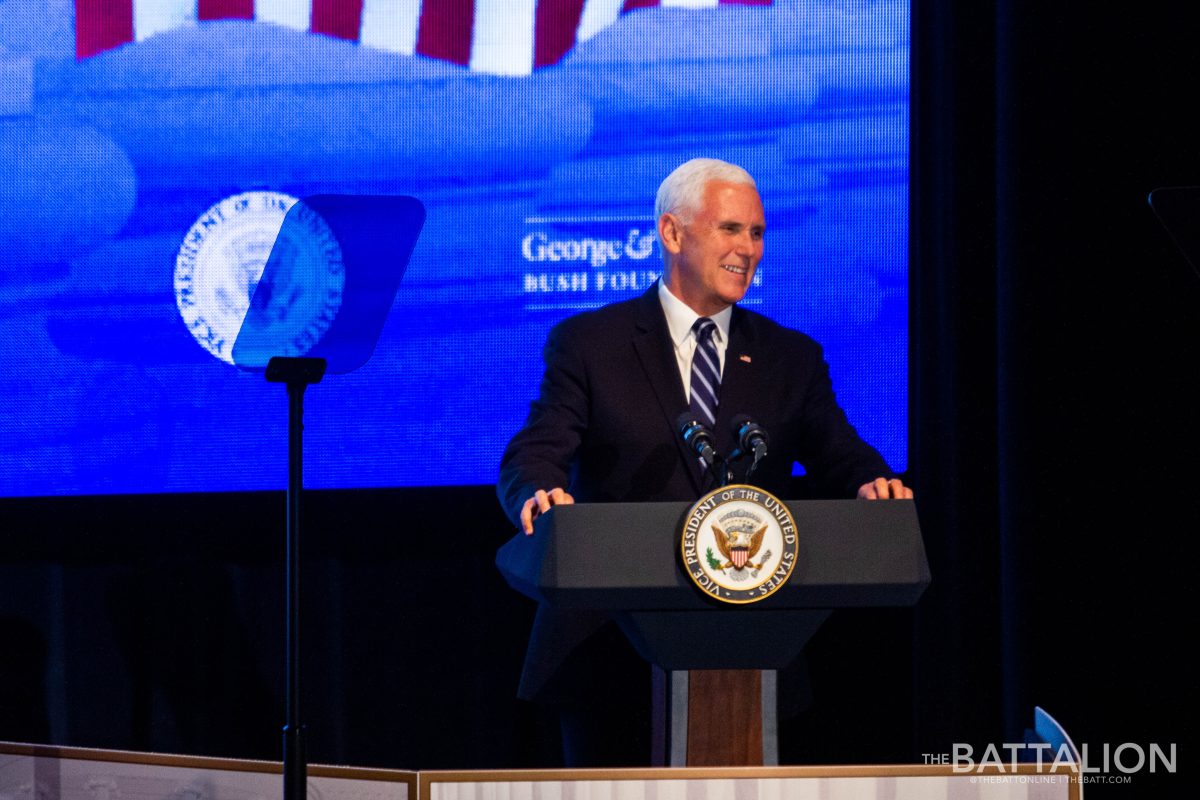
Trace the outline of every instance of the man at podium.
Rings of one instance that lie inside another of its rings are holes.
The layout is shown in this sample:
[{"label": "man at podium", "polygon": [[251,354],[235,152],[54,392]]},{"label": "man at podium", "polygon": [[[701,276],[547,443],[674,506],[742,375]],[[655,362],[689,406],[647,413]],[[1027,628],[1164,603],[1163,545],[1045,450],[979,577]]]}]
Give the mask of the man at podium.
[{"label": "man at podium", "polygon": [[[910,499],[913,495],[874,448],[861,439],[837,403],[821,348],[813,339],[736,305],[748,291],[762,255],[766,216],[753,178],[741,167],[714,159],[693,159],[676,168],[658,188],[654,210],[665,271],[657,284],[641,296],[568,318],[551,330],[544,351],[545,373],[525,424],[508,445],[502,459],[497,493],[512,522],[531,535],[535,518],[559,503],[695,500],[728,477],[746,482],[750,458],[733,463],[731,475],[714,475],[681,435],[681,428],[707,431],[718,453],[732,453],[739,445],[738,434],[750,422],[769,439],[768,453],[755,466],[750,482],[784,498],[791,484],[793,463],[798,461],[823,496]],[[572,766],[632,766],[647,762],[649,671],[601,614],[562,612],[539,607],[518,695],[555,704],[561,711],[566,759]]]}]

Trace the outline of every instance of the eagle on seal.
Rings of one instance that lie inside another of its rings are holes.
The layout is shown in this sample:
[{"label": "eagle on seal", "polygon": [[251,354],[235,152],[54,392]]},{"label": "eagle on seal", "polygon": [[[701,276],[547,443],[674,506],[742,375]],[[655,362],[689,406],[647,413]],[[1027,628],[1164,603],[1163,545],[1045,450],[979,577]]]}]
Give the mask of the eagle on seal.
[{"label": "eagle on seal", "polygon": [[767,528],[765,524],[753,533],[735,531],[731,533],[727,533],[714,523],[712,526],[719,551],[726,560],[719,568],[723,570],[732,567],[737,570],[743,570],[747,565],[754,570],[761,568],[762,564],[755,564],[748,560],[757,555],[762,545]]}]

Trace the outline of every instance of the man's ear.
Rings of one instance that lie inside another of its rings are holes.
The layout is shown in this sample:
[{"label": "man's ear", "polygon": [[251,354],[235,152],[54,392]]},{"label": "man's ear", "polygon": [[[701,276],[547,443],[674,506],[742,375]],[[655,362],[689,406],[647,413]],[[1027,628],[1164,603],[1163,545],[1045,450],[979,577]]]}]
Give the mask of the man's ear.
[{"label": "man's ear", "polygon": [[658,231],[660,244],[668,253],[677,254],[681,251],[682,223],[677,216],[670,213],[664,213],[658,220]]}]

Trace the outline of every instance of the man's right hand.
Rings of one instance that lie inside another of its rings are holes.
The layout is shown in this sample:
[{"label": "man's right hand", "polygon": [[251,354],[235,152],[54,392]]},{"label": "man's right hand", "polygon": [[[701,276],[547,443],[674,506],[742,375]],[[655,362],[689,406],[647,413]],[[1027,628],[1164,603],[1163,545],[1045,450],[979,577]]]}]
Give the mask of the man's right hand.
[{"label": "man's right hand", "polygon": [[573,497],[562,489],[557,487],[547,491],[538,489],[523,505],[520,516],[521,525],[526,535],[533,535],[533,520],[542,513],[548,512],[553,505],[562,505],[575,503]]}]

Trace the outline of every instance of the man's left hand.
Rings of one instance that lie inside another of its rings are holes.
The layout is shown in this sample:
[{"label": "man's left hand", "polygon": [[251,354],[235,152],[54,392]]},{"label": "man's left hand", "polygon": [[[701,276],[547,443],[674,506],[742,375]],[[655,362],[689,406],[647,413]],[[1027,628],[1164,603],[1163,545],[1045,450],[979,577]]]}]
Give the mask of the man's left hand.
[{"label": "man's left hand", "polygon": [[863,484],[859,489],[857,495],[858,499],[874,500],[879,499],[913,499],[913,493],[911,489],[905,486],[900,479],[887,479],[880,477],[873,481]]}]

